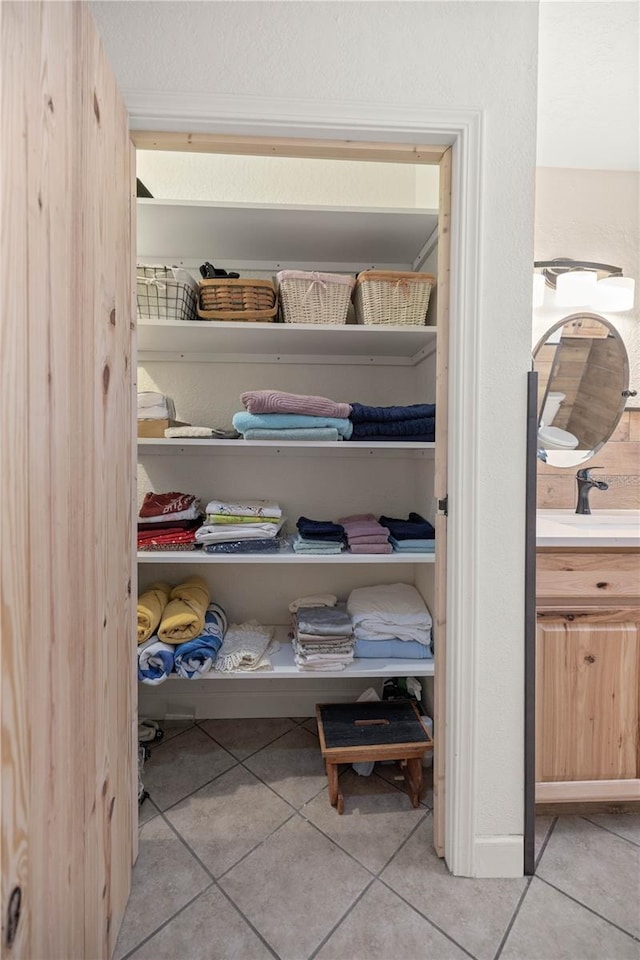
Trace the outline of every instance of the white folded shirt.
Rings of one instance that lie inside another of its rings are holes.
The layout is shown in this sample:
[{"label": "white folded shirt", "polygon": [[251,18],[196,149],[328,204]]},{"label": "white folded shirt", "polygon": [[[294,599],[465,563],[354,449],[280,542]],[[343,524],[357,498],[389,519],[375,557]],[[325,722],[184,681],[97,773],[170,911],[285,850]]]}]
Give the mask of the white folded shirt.
[{"label": "white folded shirt", "polygon": [[275,538],[284,524],[286,518],[282,517],[276,524],[271,522],[263,523],[226,524],[204,525],[197,530],[195,536],[197,542],[205,544],[211,543]]},{"label": "white folded shirt", "polygon": [[279,519],[282,515],[282,509],[276,502],[264,500],[247,501],[242,503],[236,503],[212,500],[207,504],[206,513],[211,514],[220,514],[232,516],[254,516],[258,519],[262,517]]}]

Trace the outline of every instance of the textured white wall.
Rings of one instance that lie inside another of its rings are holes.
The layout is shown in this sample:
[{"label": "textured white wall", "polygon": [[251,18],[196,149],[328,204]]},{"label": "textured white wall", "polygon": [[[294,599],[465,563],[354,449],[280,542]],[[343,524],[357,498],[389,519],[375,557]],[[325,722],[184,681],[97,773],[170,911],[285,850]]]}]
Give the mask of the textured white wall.
[{"label": "textured white wall", "polygon": [[607,2],[543,1],[540,5],[538,107],[538,166],[628,170],[640,170],[640,4],[635,0],[611,0]]},{"label": "textured white wall", "polygon": [[[538,168],[536,175],[535,259],[548,259],[565,256],[602,262],[621,266],[624,274],[636,278],[636,305],[633,311],[617,314],[605,314],[622,336],[629,356],[630,370],[630,388],[640,391],[640,173],[617,171],[578,170],[555,168]],[[534,312],[533,339],[534,345],[548,327],[566,315],[566,311],[543,309]],[[636,397],[629,400],[628,407],[637,407],[640,401]]]},{"label": "textured white wall", "polygon": [[526,376],[530,352],[530,315],[536,111],[538,4],[534,2],[312,3],[210,3],[100,2],[91,4],[110,59],[126,97],[127,91],[175,91],[267,98],[263,101],[286,99],[347,102],[357,118],[361,100],[380,105],[380,119],[393,116],[394,106],[483,109],[482,244],[478,259],[480,278],[480,340],[477,372],[481,397],[478,411],[481,448],[477,475],[470,478],[483,519],[480,535],[486,559],[479,577],[483,603],[477,637],[479,698],[477,714],[476,837],[492,839],[523,833],[523,644],[525,439]]}]

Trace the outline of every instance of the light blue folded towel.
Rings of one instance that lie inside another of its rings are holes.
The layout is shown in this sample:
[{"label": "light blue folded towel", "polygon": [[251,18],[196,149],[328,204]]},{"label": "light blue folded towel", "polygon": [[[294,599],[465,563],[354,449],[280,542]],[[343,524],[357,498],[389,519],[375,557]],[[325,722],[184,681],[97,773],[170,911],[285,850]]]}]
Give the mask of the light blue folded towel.
[{"label": "light blue folded towel", "polygon": [[373,641],[356,639],[353,657],[367,659],[377,658],[382,659],[418,659],[422,660],[433,659],[433,655],[430,645],[425,645],[413,640],[404,641],[399,639],[377,640]]},{"label": "light blue folded towel", "polygon": [[186,679],[196,679],[210,670],[221,646],[227,627],[227,618],[225,612],[218,604],[213,603],[208,606],[205,616],[205,624],[202,634],[197,637],[176,646],[175,650],[174,669],[179,676]]},{"label": "light blue folded towel", "polygon": [[342,552],[344,548],[344,543],[337,541],[318,540],[314,541],[304,539],[298,534],[293,541],[293,548],[296,553],[323,555],[330,554],[338,554]]},{"label": "light blue folded towel", "polygon": [[346,439],[350,439],[353,429],[351,421],[347,419],[294,414],[252,414],[246,411],[235,413],[232,419],[233,426],[238,432],[245,434],[247,430],[261,429],[282,430],[286,429],[333,428]]},{"label": "light blue folded towel", "polygon": [[414,539],[398,541],[391,536],[389,539],[393,547],[395,552],[416,552],[433,553],[435,550],[435,539]]},{"label": "light blue folded towel", "polygon": [[245,440],[270,440],[279,442],[296,440],[305,441],[337,441],[342,439],[337,429],[325,427],[321,428],[264,429],[259,428],[246,430],[243,435]]}]

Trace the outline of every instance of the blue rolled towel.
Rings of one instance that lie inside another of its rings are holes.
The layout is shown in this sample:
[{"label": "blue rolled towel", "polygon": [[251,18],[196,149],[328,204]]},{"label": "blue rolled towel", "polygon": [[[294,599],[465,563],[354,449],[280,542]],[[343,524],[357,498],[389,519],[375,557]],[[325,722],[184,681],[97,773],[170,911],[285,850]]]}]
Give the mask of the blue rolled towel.
[{"label": "blue rolled towel", "polygon": [[355,424],[372,422],[379,423],[389,423],[395,421],[404,421],[416,419],[429,419],[435,416],[435,404],[416,404],[404,406],[390,406],[380,407],[364,405],[356,402],[351,404],[352,410],[350,417],[351,422]]},{"label": "blue rolled towel", "polygon": [[435,536],[435,530],[431,523],[419,514],[412,512],[409,516],[408,520],[383,516],[379,517],[379,522],[389,529],[391,536],[397,541],[416,539],[433,539]]},{"label": "blue rolled towel", "polygon": [[202,634],[197,637],[176,646],[175,650],[174,669],[179,676],[186,679],[198,678],[210,670],[221,646],[227,627],[227,618],[223,609],[217,603],[211,603],[206,611],[204,628]]},{"label": "blue rolled towel", "polygon": [[301,536],[305,539],[332,540],[337,541],[343,539],[345,532],[344,527],[329,521],[320,521],[314,520],[301,516],[298,520],[296,526]]},{"label": "blue rolled towel", "polygon": [[353,426],[349,419],[293,414],[252,414],[246,411],[241,411],[233,415],[232,422],[235,429],[244,435],[248,430],[262,429],[279,430],[288,429],[335,428],[344,439],[349,439],[353,430]]},{"label": "blue rolled towel", "polygon": [[372,438],[381,435],[391,438],[399,439],[404,438],[411,439],[412,436],[421,435],[428,436],[432,441],[435,436],[435,417],[385,421],[378,421],[354,423],[353,428],[352,439],[356,440],[363,437]]},{"label": "blue rolled towel", "polygon": [[138,663],[138,679],[142,682],[149,685],[157,685],[165,681],[173,670],[175,650],[174,645],[168,644],[159,639],[158,635],[154,635],[145,642],[139,645],[137,649]]}]

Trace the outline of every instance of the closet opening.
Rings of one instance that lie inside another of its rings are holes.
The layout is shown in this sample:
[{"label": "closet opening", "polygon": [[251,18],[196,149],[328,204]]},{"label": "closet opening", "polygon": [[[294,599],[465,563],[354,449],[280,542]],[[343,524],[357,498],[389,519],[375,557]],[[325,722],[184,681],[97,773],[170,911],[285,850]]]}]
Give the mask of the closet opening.
[{"label": "closet opening", "polygon": [[[385,678],[415,677],[421,685],[423,706],[434,727],[433,789],[435,850],[444,856],[446,626],[449,247],[451,196],[451,147],[151,133],[132,133],[137,152],[137,177],[151,195],[137,198],[137,265],[179,267],[198,281],[203,263],[244,278],[269,280],[282,271],[306,271],[352,277],[369,270],[432,274],[435,279],[424,323],[358,323],[351,303],[344,323],[284,322],[281,316],[268,320],[176,320],[163,316],[138,318],[138,391],[157,393],[175,402],[174,421],[229,430],[246,391],[274,390],[378,407],[435,404],[435,439],[357,442],[349,440],[255,440],[138,435],[138,510],[146,494],[176,491],[196,496],[204,506],[211,501],[277,501],[292,533],[300,516],[334,521],[348,515],[405,518],[416,512],[435,527],[435,552],[309,554],[139,550],[136,557],[139,594],[159,580],[175,585],[192,576],[202,577],[232,623],[256,621],[273,628],[280,645],[269,670],[228,674],[211,670],[196,681],[172,675],[158,685],[139,684],[139,714],[156,720],[314,717],[316,704],[354,700],[370,686],[381,696]],[[354,589],[405,583],[416,589],[432,617],[434,659],[354,659],[345,669],[317,673],[301,671],[295,663],[289,637],[289,604],[297,598],[327,593],[345,602]]]}]

